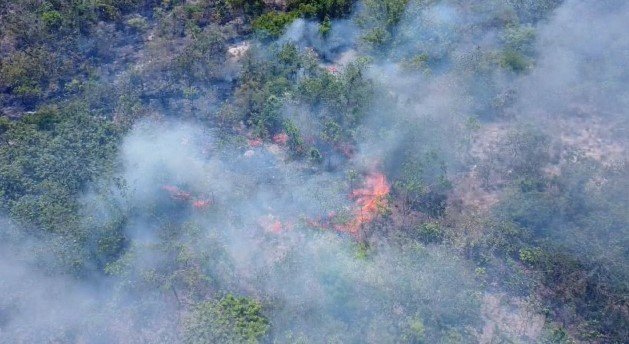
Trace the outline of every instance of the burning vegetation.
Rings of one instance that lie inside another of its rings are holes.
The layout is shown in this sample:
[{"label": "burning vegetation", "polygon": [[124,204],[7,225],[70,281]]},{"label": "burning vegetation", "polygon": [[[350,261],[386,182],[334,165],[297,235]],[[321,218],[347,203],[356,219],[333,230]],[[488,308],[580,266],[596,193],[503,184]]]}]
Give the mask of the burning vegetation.
[{"label": "burning vegetation", "polygon": [[373,221],[387,206],[387,197],[390,191],[390,186],[384,174],[380,172],[372,172],[366,176],[362,187],[351,191],[351,197],[355,203],[355,208],[353,212],[353,218],[347,223],[336,227],[339,231],[347,232],[353,235],[358,235],[363,226]]},{"label": "burning vegetation", "polygon": [[428,1],[418,0],[37,1],[7,0],[0,3],[0,278],[0,342],[283,343],[444,343],[624,343],[629,336],[628,286],[629,170],[627,130],[629,1],[559,0]]},{"label": "burning vegetation", "polygon": [[347,219],[342,218],[336,211],[331,211],[327,215],[317,219],[310,218],[305,221],[308,225],[315,228],[330,229],[349,234],[355,237],[360,237],[361,229],[386,211],[388,204],[388,198],[390,190],[390,186],[385,175],[383,173],[375,171],[366,175],[361,187],[352,190],[349,196],[353,203],[350,212],[350,217]]},{"label": "burning vegetation", "polygon": [[214,203],[212,199],[207,198],[203,197],[193,197],[192,193],[181,189],[178,187],[171,185],[164,185],[161,189],[167,192],[172,200],[183,203],[190,204],[194,209],[199,210],[203,210],[209,207]]}]

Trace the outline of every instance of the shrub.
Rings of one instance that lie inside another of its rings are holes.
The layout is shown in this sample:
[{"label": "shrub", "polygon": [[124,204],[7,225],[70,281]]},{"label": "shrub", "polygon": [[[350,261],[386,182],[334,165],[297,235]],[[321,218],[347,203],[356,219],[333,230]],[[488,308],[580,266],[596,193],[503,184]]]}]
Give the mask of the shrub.
[{"label": "shrub", "polygon": [[402,163],[393,184],[393,192],[400,197],[405,207],[402,211],[415,210],[420,211],[432,217],[439,217],[444,215],[447,197],[447,194],[451,187],[451,183],[447,178],[446,167],[444,162],[433,152],[420,157],[413,153],[408,155]]},{"label": "shrub", "polygon": [[313,147],[313,148],[310,149],[309,156],[310,161],[315,164],[319,164],[323,161],[323,157],[319,151],[319,150]]},{"label": "shrub", "polygon": [[41,16],[41,18],[45,26],[51,29],[58,29],[62,24],[63,20],[63,16],[57,11],[52,10],[54,11],[48,11],[44,12]]},{"label": "shrub", "polygon": [[287,5],[290,10],[296,10],[301,14],[307,16],[315,16],[321,20],[323,20],[327,17],[332,18],[338,18],[346,15],[350,12],[353,2],[352,0],[289,0]]},{"label": "shrub", "polygon": [[262,306],[259,302],[246,298],[237,298],[229,294],[218,302],[209,301],[199,304],[184,324],[184,341],[189,344],[220,343],[257,343],[267,332],[269,328],[268,320],[262,314]]},{"label": "shrub", "polygon": [[278,37],[283,34],[286,27],[288,25],[299,16],[298,12],[285,12],[273,11],[262,15],[253,21],[252,26],[257,32],[265,36],[273,38]]},{"label": "shrub", "polygon": [[215,77],[220,74],[222,65],[227,49],[226,41],[218,27],[206,27],[203,31],[198,33],[197,37],[186,45],[184,49],[179,55],[175,57],[174,65],[174,69],[179,77],[188,77],[194,80],[206,80]]},{"label": "shrub", "polygon": [[249,16],[257,16],[261,14],[265,8],[265,4],[263,0],[227,0],[227,4],[234,10],[241,11],[244,15]]},{"label": "shrub", "polygon": [[[288,120],[284,122],[284,129],[288,137],[288,145],[293,155],[298,156],[302,156],[305,151],[305,145],[299,129],[292,121]],[[316,149],[310,152],[310,156],[313,160],[313,162],[320,161],[322,158],[318,151]]]},{"label": "shrub", "polygon": [[51,53],[43,49],[28,49],[26,50],[17,52],[3,59],[0,65],[0,86],[9,88],[15,94],[28,97],[41,95],[42,91],[39,87],[50,78],[53,73],[50,63],[51,57]]},{"label": "shrub", "polygon": [[141,16],[134,16],[134,17],[128,20],[127,20],[126,24],[132,29],[137,32],[145,32],[148,28],[148,24],[145,18]]},{"label": "shrub", "polygon": [[443,237],[443,232],[439,224],[435,222],[428,222],[430,223],[425,223],[421,225],[418,229],[418,233],[422,241],[427,242],[440,242]]},{"label": "shrub", "polygon": [[[271,95],[265,101],[261,111],[258,113],[254,113],[249,120],[249,122],[254,129],[254,134],[258,137],[263,138],[267,138],[278,132],[280,130],[281,122],[281,114],[280,114],[282,103],[278,97]],[[290,144],[290,138],[289,140],[289,146]]]},{"label": "shrub", "polygon": [[512,50],[506,50],[503,54],[501,60],[501,64],[503,68],[506,68],[518,73],[525,71],[529,67],[529,63],[527,59],[520,53],[516,51]]},{"label": "shrub", "polygon": [[30,106],[35,104],[41,97],[43,93],[40,87],[36,85],[20,85],[12,92],[18,96],[23,103]]},{"label": "shrub", "polygon": [[409,0],[366,0],[364,3],[364,9],[358,19],[359,25],[367,31],[362,38],[370,47],[379,47],[389,42],[393,36],[393,32],[404,15]]},{"label": "shrub", "polygon": [[332,28],[332,24],[330,19],[327,15],[324,20],[321,23],[319,29],[319,33],[324,37],[328,36]]},{"label": "shrub", "polygon": [[78,231],[72,225],[75,218],[76,202],[75,197],[88,182],[92,181],[112,166],[119,137],[117,129],[112,125],[91,115],[81,104],[73,104],[60,110],[54,109],[44,109],[13,123],[3,135],[16,144],[0,146],[0,210],[11,213],[17,221],[31,224],[52,232]]},{"label": "shrub", "polygon": [[522,248],[519,252],[519,259],[524,263],[533,266],[541,263],[543,259],[543,252],[541,249],[537,248]]}]

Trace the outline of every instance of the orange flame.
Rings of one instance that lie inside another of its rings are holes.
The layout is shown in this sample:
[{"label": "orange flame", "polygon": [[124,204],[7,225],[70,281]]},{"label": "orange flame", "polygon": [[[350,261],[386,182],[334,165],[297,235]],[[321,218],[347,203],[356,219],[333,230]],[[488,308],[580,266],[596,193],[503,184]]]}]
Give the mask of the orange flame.
[{"label": "orange flame", "polygon": [[358,207],[353,211],[354,218],[345,224],[337,227],[338,230],[344,231],[356,236],[363,225],[372,222],[377,216],[380,209],[386,205],[387,200],[386,198],[390,191],[390,186],[387,181],[385,175],[379,172],[373,172],[365,177],[363,187],[355,190],[350,194]]}]

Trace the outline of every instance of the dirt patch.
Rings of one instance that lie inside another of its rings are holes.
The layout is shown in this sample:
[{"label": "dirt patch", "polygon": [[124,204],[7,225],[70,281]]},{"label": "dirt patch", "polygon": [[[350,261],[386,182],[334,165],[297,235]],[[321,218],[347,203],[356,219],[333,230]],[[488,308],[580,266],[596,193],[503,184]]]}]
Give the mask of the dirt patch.
[{"label": "dirt patch", "polygon": [[250,42],[246,41],[230,46],[227,50],[229,56],[232,61],[237,61],[243,58],[250,48]]},{"label": "dirt patch", "polygon": [[615,132],[618,131],[619,125],[613,122],[599,116],[589,116],[587,117],[572,117],[568,119],[563,119],[558,122],[558,127],[560,131],[558,136],[561,143],[565,145],[566,149],[573,148],[579,150],[587,157],[600,162],[605,165],[610,165],[628,157],[625,149],[626,143],[622,138],[616,137]]},{"label": "dirt patch", "polygon": [[479,337],[479,343],[493,343],[501,339],[502,336],[506,335],[514,340],[520,340],[523,342],[536,342],[542,333],[546,320],[544,316],[532,310],[530,306],[525,302],[517,299],[509,299],[503,295],[495,294],[486,294],[483,298],[483,302],[481,311],[486,322]]}]

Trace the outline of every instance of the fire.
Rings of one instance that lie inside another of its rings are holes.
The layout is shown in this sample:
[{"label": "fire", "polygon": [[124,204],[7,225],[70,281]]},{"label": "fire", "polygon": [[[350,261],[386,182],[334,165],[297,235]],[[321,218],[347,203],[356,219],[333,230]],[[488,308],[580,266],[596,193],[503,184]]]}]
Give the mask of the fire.
[{"label": "fire", "polygon": [[[350,197],[355,201],[355,206],[350,220],[342,224],[335,223],[337,216],[336,212],[331,212],[322,218],[316,219],[307,219],[307,223],[312,227],[325,228],[331,228],[338,231],[348,233],[355,236],[359,235],[362,227],[376,219],[381,209],[387,205],[387,196],[390,191],[390,186],[384,174],[380,172],[373,172],[365,176],[362,186],[352,191]],[[187,203],[197,210],[203,210],[209,207],[214,203],[213,200],[196,196],[175,186],[169,185],[165,185],[161,188],[169,193],[171,198],[175,200]],[[258,219],[258,224],[265,232],[278,234],[293,228],[291,222],[282,222],[279,218],[272,215],[263,216]]]},{"label": "fire", "polygon": [[289,139],[289,136],[285,133],[282,132],[273,136],[273,142],[279,145],[286,145]]},{"label": "fire", "polygon": [[347,223],[336,228],[339,230],[344,231],[354,235],[358,234],[363,225],[371,222],[377,217],[379,210],[386,206],[387,198],[386,198],[390,191],[390,186],[388,183],[385,175],[379,172],[373,172],[365,177],[363,187],[355,190],[351,193],[351,197],[354,199],[357,206],[353,213],[354,217]]},{"label": "fire", "polygon": [[292,230],[292,225],[290,222],[284,223],[274,216],[269,214],[265,216],[258,218],[258,224],[265,232],[269,233],[278,234],[287,230]]},{"label": "fire", "polygon": [[161,189],[168,192],[171,198],[172,199],[181,202],[190,204],[193,207],[198,210],[202,210],[208,208],[213,204],[213,200],[205,198],[197,198],[193,199],[192,194],[177,187],[172,185],[164,185]]},{"label": "fire", "polygon": [[197,200],[195,200],[192,204],[195,209],[200,210],[204,209],[210,206],[213,203],[209,200],[201,199]]}]

